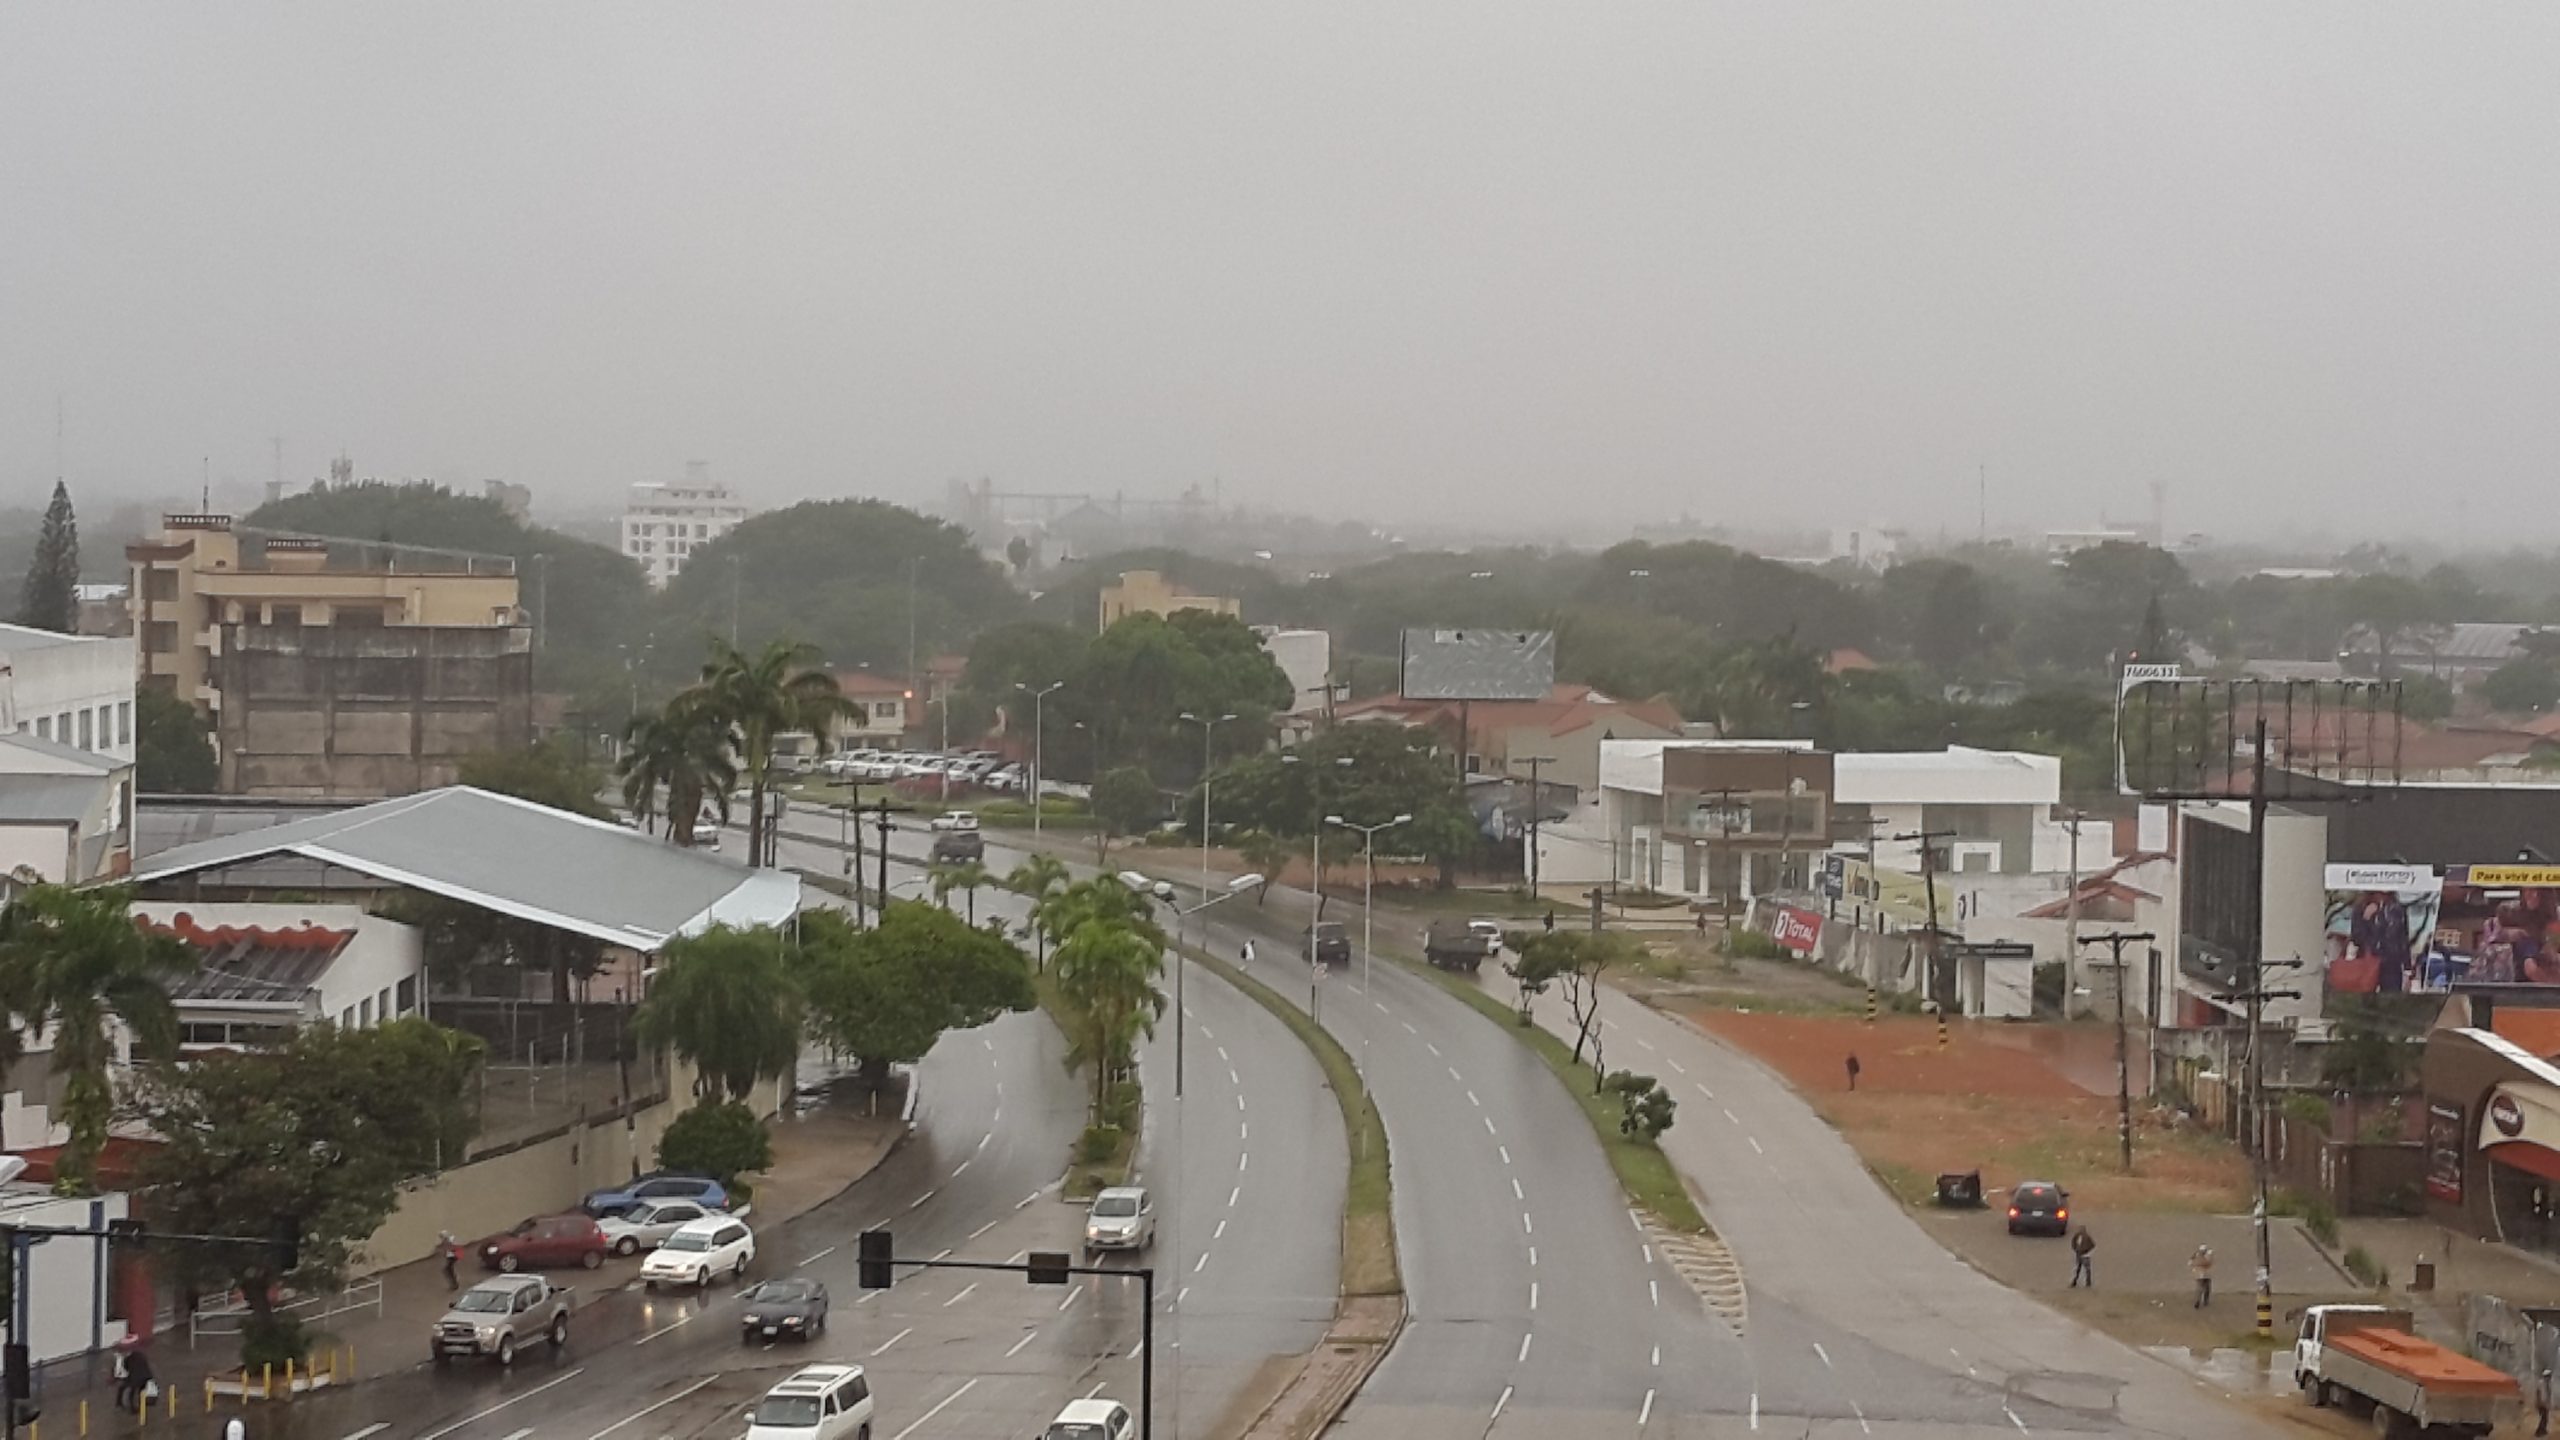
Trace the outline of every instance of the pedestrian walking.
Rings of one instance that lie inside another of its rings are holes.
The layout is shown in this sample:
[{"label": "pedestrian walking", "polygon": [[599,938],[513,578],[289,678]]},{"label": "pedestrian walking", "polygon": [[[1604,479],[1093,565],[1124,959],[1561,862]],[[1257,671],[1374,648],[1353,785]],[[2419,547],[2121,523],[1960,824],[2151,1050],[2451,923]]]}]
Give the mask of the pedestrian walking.
[{"label": "pedestrian walking", "polygon": [[111,1404],[120,1411],[132,1409],[129,1401],[132,1385],[127,1350],[120,1348],[115,1353],[112,1366],[113,1390]]},{"label": "pedestrian walking", "polygon": [[1555,913],[1552,907],[1548,907],[1544,915],[1543,922],[1544,931],[1550,934],[1554,933],[1556,920]]},{"label": "pedestrian walking", "polygon": [[136,1347],[121,1356],[121,1385],[118,1402],[125,1408],[137,1413],[157,1396],[158,1390],[151,1363],[146,1352]]},{"label": "pedestrian walking", "polygon": [[438,1243],[443,1272],[449,1291],[459,1290],[459,1285],[457,1272],[461,1249],[458,1239],[449,1231],[440,1231]]},{"label": "pedestrian walking", "polygon": [[1862,1071],[1861,1063],[1853,1051],[1846,1056],[1845,1067],[1848,1091],[1854,1092],[1857,1088],[1857,1083]]},{"label": "pedestrian walking", "polygon": [[1693,917],[1696,934],[1701,938],[1705,937],[1707,926],[1707,912],[1701,908],[1695,910]]},{"label": "pedestrian walking", "polygon": [[1256,955],[1256,948],[1253,939],[1248,939],[1243,942],[1241,953],[1241,959],[1245,965],[1250,966],[1254,963]]},{"label": "pedestrian walking", "polygon": [[2073,1269],[2069,1288],[2083,1287],[2094,1288],[2092,1257],[2096,1242],[2084,1224],[2075,1230],[2070,1246],[2073,1257]]},{"label": "pedestrian walking", "polygon": [[2210,1306],[2214,1257],[2210,1246],[2200,1244],[2190,1258],[2189,1267],[2195,1288],[2193,1308],[2205,1308]]},{"label": "pedestrian walking", "polygon": [[2535,1437],[2548,1436],[2552,1397],[2552,1374],[2548,1368],[2538,1371],[2534,1400],[2536,1419]]}]

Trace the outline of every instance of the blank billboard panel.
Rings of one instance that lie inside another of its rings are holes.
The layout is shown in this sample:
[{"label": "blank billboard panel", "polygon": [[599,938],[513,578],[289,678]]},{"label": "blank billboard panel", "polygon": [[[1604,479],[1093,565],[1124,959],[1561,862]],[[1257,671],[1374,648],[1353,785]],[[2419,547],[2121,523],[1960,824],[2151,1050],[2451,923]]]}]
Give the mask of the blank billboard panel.
[{"label": "blank billboard panel", "polygon": [[1552,632],[1473,628],[1412,628],[1401,632],[1401,695],[1411,700],[1520,701],[1546,699],[1554,683],[1554,637]]}]

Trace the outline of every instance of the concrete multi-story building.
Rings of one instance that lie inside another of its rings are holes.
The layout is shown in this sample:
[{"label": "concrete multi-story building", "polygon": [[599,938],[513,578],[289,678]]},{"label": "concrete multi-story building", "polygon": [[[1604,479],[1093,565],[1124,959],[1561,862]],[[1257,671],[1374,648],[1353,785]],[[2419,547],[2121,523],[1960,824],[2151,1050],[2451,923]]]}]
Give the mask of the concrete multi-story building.
[{"label": "concrete multi-story building", "polygon": [[1115,583],[1101,587],[1099,594],[1099,629],[1106,630],[1123,618],[1144,613],[1166,618],[1180,611],[1197,610],[1232,616],[1240,616],[1240,602],[1235,598],[1194,594],[1169,581],[1160,572],[1141,570],[1120,573]]},{"label": "concrete multi-story building", "polygon": [[76,636],[16,625],[0,624],[0,732],[22,733],[129,764],[134,758],[135,641],[129,637]]},{"label": "concrete multi-story building", "polygon": [[622,552],[639,563],[653,585],[662,587],[679,575],[694,549],[731,531],[749,515],[746,506],[728,486],[710,481],[705,462],[689,462],[687,480],[681,484],[635,483],[621,521]]},{"label": "concrete multi-story building", "polygon": [[344,540],[237,533],[227,515],[168,516],[160,533],[127,548],[132,568],[139,680],[189,700],[212,720],[224,789],[247,794],[372,798],[450,783],[463,754],[530,742],[532,653],[512,560]]}]

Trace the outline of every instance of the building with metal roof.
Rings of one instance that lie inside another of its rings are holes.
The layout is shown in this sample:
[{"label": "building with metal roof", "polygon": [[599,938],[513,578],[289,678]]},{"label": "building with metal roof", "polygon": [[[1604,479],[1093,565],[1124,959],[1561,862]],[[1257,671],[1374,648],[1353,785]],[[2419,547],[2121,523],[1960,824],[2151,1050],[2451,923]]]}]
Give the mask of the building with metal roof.
[{"label": "building with metal roof", "polygon": [[252,899],[284,893],[350,896],[413,889],[641,952],[722,923],[741,926],[782,923],[800,907],[800,880],[788,872],[755,869],[695,849],[673,846],[629,829],[471,787],[455,786],[315,815],[167,849],[138,864],[133,877],[146,894],[167,898]]}]

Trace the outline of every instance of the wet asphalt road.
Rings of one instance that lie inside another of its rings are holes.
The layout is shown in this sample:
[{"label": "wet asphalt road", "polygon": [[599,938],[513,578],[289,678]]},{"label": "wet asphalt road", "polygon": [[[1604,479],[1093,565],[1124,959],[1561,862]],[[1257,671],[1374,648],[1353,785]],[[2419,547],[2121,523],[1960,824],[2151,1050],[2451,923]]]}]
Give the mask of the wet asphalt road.
[{"label": "wet asphalt road", "polygon": [[[1137,1403],[1142,1305],[1136,1280],[1086,1276],[1065,1289],[1028,1286],[1016,1273],[909,1271],[886,1293],[855,1288],[854,1238],[867,1227],[891,1228],[901,1257],[1012,1260],[1033,1249],[1077,1250],[1082,1207],[1059,1200],[1054,1186],[1083,1117],[1083,1091],[1064,1065],[1064,1044],[1045,1016],[1025,1013],[944,1040],[920,1065],[916,1133],[865,1180],[793,1222],[757,1229],[759,1254],[749,1278],[802,1273],[827,1283],[834,1306],[826,1335],[804,1345],[740,1343],[733,1287],[717,1282],[706,1295],[646,1294],[631,1284],[590,1297],[562,1354],[530,1353],[512,1368],[425,1365],[342,1392],[249,1412],[260,1440],[652,1440],[741,1434],[744,1410],[767,1387],[811,1360],[864,1364],[876,1394],[875,1440],[1034,1434],[1068,1399],[1094,1392]],[[1258,1371],[1315,1343],[1333,1309],[1344,1164],[1339,1113],[1311,1058],[1275,1019],[1225,984],[1194,970],[1185,983],[1190,1020],[1184,1105],[1172,1106],[1170,1016],[1140,1060],[1150,1098],[1140,1177],[1158,1196],[1158,1435],[1203,1435],[1248,1397]],[[783,862],[833,872],[836,853],[785,840]],[[980,914],[1019,917],[1019,900],[980,893]],[[217,1434],[216,1421],[191,1416],[154,1434]],[[917,869],[893,862],[893,883]]]}]

